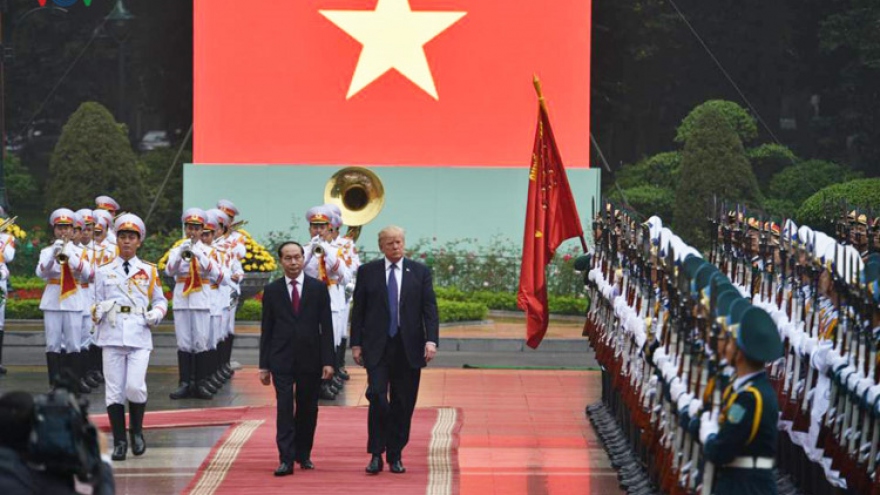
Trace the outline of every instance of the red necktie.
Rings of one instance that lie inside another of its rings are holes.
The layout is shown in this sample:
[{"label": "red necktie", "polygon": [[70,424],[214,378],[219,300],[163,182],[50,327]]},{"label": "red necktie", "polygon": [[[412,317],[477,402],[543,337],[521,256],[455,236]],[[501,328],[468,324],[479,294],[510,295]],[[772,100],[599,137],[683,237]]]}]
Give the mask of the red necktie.
[{"label": "red necktie", "polygon": [[292,301],[291,303],[294,314],[298,315],[300,302],[299,292],[297,289],[297,284],[296,280],[291,281],[292,291]]}]

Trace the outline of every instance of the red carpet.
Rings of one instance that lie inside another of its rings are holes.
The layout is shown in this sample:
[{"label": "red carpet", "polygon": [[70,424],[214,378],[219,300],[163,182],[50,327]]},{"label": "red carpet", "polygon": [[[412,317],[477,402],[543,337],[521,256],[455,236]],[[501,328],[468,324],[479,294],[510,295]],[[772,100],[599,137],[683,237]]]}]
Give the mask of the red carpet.
[{"label": "red carpet", "polygon": [[[387,495],[406,494],[457,495],[459,483],[458,446],[462,419],[460,411],[453,408],[416,408],[413,418],[410,442],[403,453],[407,473],[399,475],[384,471],[376,476],[369,476],[363,471],[370,458],[366,452],[367,436],[367,407],[321,407],[312,458],[316,466],[314,471],[296,470],[294,476],[275,478],[272,473],[279,463],[275,439],[275,406],[264,406],[149,412],[145,415],[145,429],[232,424],[230,428],[208,455],[184,493],[195,495],[257,493],[261,495],[300,493],[304,494]],[[104,430],[108,426],[106,417],[94,417],[94,421]]]}]

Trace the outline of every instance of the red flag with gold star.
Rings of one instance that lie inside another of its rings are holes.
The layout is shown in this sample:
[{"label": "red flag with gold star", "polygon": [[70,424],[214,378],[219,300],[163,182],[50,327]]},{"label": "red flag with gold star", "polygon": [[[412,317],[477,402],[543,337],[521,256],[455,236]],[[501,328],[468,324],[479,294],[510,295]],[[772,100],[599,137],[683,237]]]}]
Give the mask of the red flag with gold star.
[{"label": "red flag with gold star", "polygon": [[527,315],[527,346],[537,348],[545,335],[549,319],[546,280],[546,266],[552,259],[558,246],[565,240],[574,237],[580,237],[584,249],[583,231],[575,203],[550,124],[546,106],[541,102],[529,176],[528,199],[524,234],[522,262],[517,304]]}]

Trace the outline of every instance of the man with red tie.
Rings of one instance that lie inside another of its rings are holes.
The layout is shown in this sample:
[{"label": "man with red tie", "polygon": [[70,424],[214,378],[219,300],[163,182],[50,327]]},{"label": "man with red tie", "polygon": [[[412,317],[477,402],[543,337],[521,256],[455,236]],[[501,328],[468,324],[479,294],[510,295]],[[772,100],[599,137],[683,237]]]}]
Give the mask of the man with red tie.
[{"label": "man with red tie", "polygon": [[295,242],[286,242],[280,246],[277,253],[285,276],[265,286],[264,290],[259,360],[259,376],[263,385],[274,384],[277,403],[276,441],[279,452],[280,463],[274,474],[278,476],[293,475],[295,462],[299,463],[302,469],[315,469],[310,457],[313,444],[318,412],[318,398],[321,381],[332,378],[334,368],[333,329],[330,297],[326,284],[303,273],[304,253],[303,246]]}]

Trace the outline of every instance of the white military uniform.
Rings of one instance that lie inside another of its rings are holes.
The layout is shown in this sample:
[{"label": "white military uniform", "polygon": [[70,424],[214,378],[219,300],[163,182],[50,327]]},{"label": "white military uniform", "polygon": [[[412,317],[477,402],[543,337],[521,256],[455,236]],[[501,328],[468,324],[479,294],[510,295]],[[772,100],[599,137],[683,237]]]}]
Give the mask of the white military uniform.
[{"label": "white military uniform", "polygon": [[150,309],[160,310],[163,316],[167,311],[167,302],[163,294],[157,267],[135,257],[129,260],[128,274],[124,269],[125,260],[118,257],[99,267],[96,278],[96,295],[99,304],[114,303],[98,321],[96,335],[96,344],[103,348],[103,366],[106,382],[105,401],[107,405],[124,404],[126,399],[131,402],[142,403],[147,402],[146,372],[151,351],[153,347],[151,331],[144,316]]},{"label": "white military uniform", "polygon": [[211,318],[209,342],[209,348],[212,350],[217,348],[217,344],[226,337],[226,329],[223,325],[223,320],[224,310],[228,309],[229,303],[230,292],[228,284],[230,275],[225,253],[214,247],[210,247],[210,258],[214,264],[218,267],[220,274],[217,279],[217,283],[212,283],[206,286],[209,294],[211,307],[210,312]]},{"label": "white military uniform", "polygon": [[[209,350],[211,303],[214,296],[209,284],[219,285],[221,278],[221,267],[211,259],[212,248],[198,242],[190,246],[193,256],[189,263],[181,258],[181,246],[171,249],[165,271],[168,276],[175,277],[176,282],[173,294],[173,307],[175,330],[178,348],[183,351],[199,353]],[[201,280],[201,286],[196,287],[188,294],[184,294],[184,288],[189,279],[191,266],[195,266]]]},{"label": "white military uniform", "polygon": [[[315,245],[310,243],[304,247],[305,255],[304,269],[305,274],[327,283],[331,304],[334,332],[334,346],[339,346],[345,333],[345,323],[342,319],[346,306],[345,287],[351,280],[351,273],[343,259],[338,255],[339,247],[335,242],[321,242],[324,252],[324,256],[318,256],[313,253]],[[322,261],[327,280],[323,279],[320,267]]]},{"label": "white military uniform", "polygon": [[68,258],[68,266],[73,277],[74,288],[66,294],[62,295],[62,271],[63,265],[57,262],[55,258],[54,245],[41,250],[39,263],[35,274],[47,282],[39,307],[43,311],[46,336],[46,351],[58,353],[62,351],[62,347],[69,352],[78,352],[81,344],[82,316],[85,302],[82,285],[90,280],[92,272],[84,252],[81,248],[68,244],[64,251]]},{"label": "white military uniform", "polygon": [[9,276],[9,270],[7,264],[13,260],[15,255],[15,239],[11,234],[5,233],[0,233],[0,289],[3,293],[3,299],[0,303],[0,331],[3,331],[5,326],[5,313],[7,289],[7,284]]},{"label": "white military uniform", "polygon": [[344,287],[344,291],[346,302],[344,308],[340,317],[343,325],[343,338],[347,333],[348,324],[351,306],[350,302],[356,280],[355,280],[358,269],[360,266],[360,261],[355,242],[352,239],[341,236],[337,237],[336,241],[340,246],[339,254],[343,260],[351,276],[349,281]]}]

